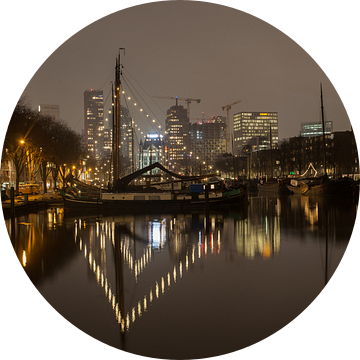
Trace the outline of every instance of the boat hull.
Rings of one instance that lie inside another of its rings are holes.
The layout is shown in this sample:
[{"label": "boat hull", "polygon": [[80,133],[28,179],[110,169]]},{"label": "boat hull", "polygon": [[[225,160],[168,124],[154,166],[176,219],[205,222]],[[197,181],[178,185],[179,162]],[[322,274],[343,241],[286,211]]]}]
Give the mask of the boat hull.
[{"label": "boat hull", "polygon": [[293,194],[298,195],[302,195],[303,193],[300,187],[301,186],[297,186],[287,185],[288,190]]},{"label": "boat hull", "polygon": [[358,191],[351,180],[343,179],[338,180],[332,180],[326,181],[320,184],[309,184],[301,183],[300,186],[294,186],[288,185],[288,189],[294,194],[297,194],[309,196],[355,196]]},{"label": "boat hull", "polygon": [[259,191],[259,195],[290,195],[291,193],[288,188],[285,184],[273,183],[263,183],[265,184],[260,184],[258,185]]},{"label": "boat hull", "polygon": [[207,206],[212,209],[222,208],[232,206],[237,206],[247,201],[246,192],[239,190],[235,190],[227,193],[218,193],[216,197],[214,194],[210,194],[207,202],[204,195],[195,194],[191,195],[183,195],[171,196],[171,194],[165,194],[168,196],[162,196],[158,193],[154,193],[124,194],[120,193],[116,194],[107,194],[103,197],[83,198],[63,194],[65,208],[68,210],[97,211],[102,213],[117,212],[124,212],[179,211],[187,211],[203,209]]}]

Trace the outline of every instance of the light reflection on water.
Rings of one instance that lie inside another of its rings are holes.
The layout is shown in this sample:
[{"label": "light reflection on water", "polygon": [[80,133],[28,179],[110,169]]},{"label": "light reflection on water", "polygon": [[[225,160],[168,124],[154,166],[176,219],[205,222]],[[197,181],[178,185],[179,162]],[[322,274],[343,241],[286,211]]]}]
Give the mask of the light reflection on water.
[{"label": "light reflection on water", "polygon": [[[125,215],[108,217],[71,216],[58,208],[16,219],[14,228],[7,222],[9,233],[13,232],[14,248],[29,277],[47,300],[72,323],[96,338],[111,345],[137,354],[166,358],[214,356],[239,349],[252,344],[270,335],[288,323],[310,304],[334,272],[345,250],[350,237],[356,214],[356,203],[338,204],[294,196],[282,198],[259,197],[251,199],[250,205],[241,211],[232,213],[188,214]],[[164,342],[161,347],[146,345],[160,333]],[[203,345],[196,340],[198,330],[209,340]],[[325,258],[325,242],[331,249],[329,260]],[[80,303],[77,316],[72,315],[74,304]],[[175,344],[179,341],[185,341],[180,350]],[[239,330],[240,322],[248,331]],[[83,293],[76,292],[81,287],[85,289]],[[78,272],[71,270],[75,265]]]}]

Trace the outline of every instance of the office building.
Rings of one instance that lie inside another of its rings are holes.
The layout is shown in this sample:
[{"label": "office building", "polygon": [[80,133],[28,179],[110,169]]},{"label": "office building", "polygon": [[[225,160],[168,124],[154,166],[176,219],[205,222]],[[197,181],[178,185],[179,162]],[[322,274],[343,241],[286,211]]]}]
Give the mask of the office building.
[{"label": "office building", "polygon": [[243,155],[245,146],[251,146],[252,151],[267,149],[278,147],[278,112],[241,112],[234,114],[234,155]]},{"label": "office building", "polygon": [[167,110],[167,117],[165,121],[165,142],[167,146],[167,159],[169,168],[175,169],[179,162],[180,161],[186,158],[186,154],[189,152],[190,146],[189,125],[190,127],[189,119],[187,114],[187,110],[183,106],[178,104],[176,98],[176,105]]},{"label": "office building", "polygon": [[38,107],[38,111],[41,115],[48,116],[52,117],[55,121],[60,121],[60,109],[59,105],[40,104]]},{"label": "office building", "polygon": [[213,116],[211,119],[199,121],[190,125],[190,131],[191,147],[190,154],[188,153],[192,160],[197,160],[201,162],[205,162],[207,166],[213,166],[216,157],[226,152],[226,117],[222,116]]},{"label": "office building", "polygon": [[[301,124],[301,128],[300,135],[304,137],[312,137],[321,136],[323,133],[322,122],[304,122],[302,123]],[[331,121],[325,121],[325,134],[329,134],[333,132],[333,122]]]},{"label": "office building", "polygon": [[[157,162],[164,165],[165,146],[163,137],[164,136],[156,133],[148,133],[144,141],[140,140],[139,149],[139,159],[138,161],[140,169],[153,164]],[[153,174],[160,173],[160,169],[154,169],[152,172]]]},{"label": "office building", "polygon": [[85,149],[92,154],[95,159],[101,159],[103,156],[103,146],[104,148],[103,139],[103,90],[95,90],[91,89],[84,92],[84,125],[85,145]]}]

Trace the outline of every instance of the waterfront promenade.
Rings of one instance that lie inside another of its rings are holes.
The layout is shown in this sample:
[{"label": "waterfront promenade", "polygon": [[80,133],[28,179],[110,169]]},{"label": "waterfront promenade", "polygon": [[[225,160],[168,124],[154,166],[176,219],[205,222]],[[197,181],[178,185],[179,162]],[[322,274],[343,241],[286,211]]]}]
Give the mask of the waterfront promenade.
[{"label": "waterfront promenade", "polygon": [[[27,213],[44,209],[48,206],[58,204],[63,204],[62,198],[58,193],[51,193],[32,195],[28,195],[26,201],[26,196],[22,195],[16,196],[14,200],[15,210],[15,216],[23,215]],[[2,207],[5,220],[6,219],[11,217],[11,199],[2,201]]]}]

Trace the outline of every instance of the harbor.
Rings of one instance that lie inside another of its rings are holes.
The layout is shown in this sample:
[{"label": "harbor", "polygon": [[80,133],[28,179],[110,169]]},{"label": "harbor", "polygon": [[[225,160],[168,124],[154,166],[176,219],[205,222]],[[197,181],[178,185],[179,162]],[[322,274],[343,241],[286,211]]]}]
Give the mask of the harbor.
[{"label": "harbor", "polygon": [[[348,101],[338,78],[328,79],[329,68],[316,63],[320,58],[304,42],[295,43],[276,23],[279,14],[264,21],[255,15],[210,3],[176,1],[145,4],[112,13],[77,32],[61,45],[50,39],[62,6],[52,13],[44,6],[45,16],[36,15],[19,41],[26,47],[37,39],[42,48],[33,46],[15,72],[4,66],[11,76],[5,102],[12,110],[3,114],[5,121],[0,177],[3,223],[2,250],[4,351],[18,357],[34,355],[39,359],[70,357],[145,357],[157,359],[204,359],[223,355],[227,358],[352,358],[356,336],[351,325],[358,323],[357,298],[358,211],[360,176],[355,101]],[[55,46],[29,78],[25,72],[36,54],[50,42]],[[322,8],[322,20],[312,35],[323,52],[327,10]],[[50,38],[28,37],[33,27],[40,23]],[[74,22],[80,24],[87,11],[105,7],[88,3]],[[14,82],[18,92],[24,79],[28,85],[12,100]],[[11,28],[20,29],[21,5]],[[344,80],[348,65],[335,64]],[[311,28],[315,22],[308,13],[301,17]],[[73,22],[69,11],[61,20],[70,26]],[[16,64],[18,59],[9,48],[9,58]],[[331,44],[338,43],[338,37],[331,37]],[[344,49],[325,58],[337,57]],[[289,12],[284,19],[295,19]],[[258,348],[265,351],[256,357]]]},{"label": "harbor", "polygon": [[[10,218],[6,223],[18,259],[30,279],[41,294],[61,315],[88,334],[113,347],[136,354],[160,358],[201,358],[230,352],[246,347],[279,330],[306,308],[330,280],[347,247],[358,207],[356,201],[337,201],[294,195],[290,196],[253,196],[246,207],[236,210],[202,212],[172,213],[124,214],[99,216],[95,214],[83,215],[66,212],[63,207],[54,206],[38,212],[17,217],[12,226]],[[148,341],[159,344],[149,349]],[[259,330],[258,321],[263,324]]]}]

